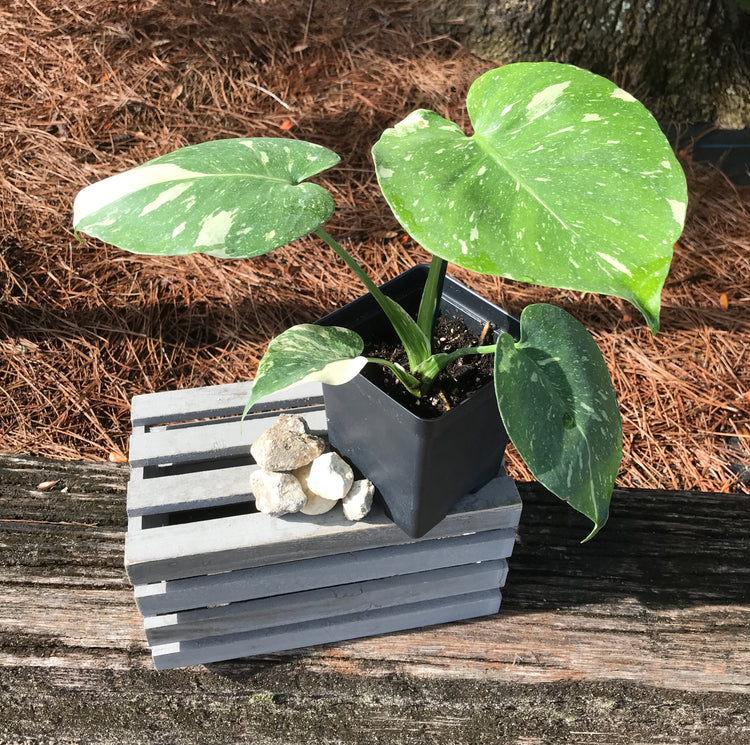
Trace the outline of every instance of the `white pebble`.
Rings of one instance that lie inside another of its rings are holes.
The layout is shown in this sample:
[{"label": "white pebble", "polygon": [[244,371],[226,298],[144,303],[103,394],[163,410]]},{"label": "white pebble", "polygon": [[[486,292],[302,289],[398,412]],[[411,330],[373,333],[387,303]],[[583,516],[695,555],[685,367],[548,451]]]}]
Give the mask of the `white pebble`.
[{"label": "white pebble", "polygon": [[349,492],[343,500],[343,509],[345,517],[349,520],[354,521],[363,519],[370,511],[372,506],[374,494],[374,486],[368,479],[363,479],[355,482]]}]

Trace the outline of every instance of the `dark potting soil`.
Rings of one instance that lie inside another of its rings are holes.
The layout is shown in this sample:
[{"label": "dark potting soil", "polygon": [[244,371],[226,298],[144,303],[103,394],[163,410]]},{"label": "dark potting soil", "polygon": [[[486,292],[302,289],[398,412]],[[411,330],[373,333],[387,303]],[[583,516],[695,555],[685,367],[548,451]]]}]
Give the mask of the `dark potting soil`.
[{"label": "dark potting soil", "polygon": [[[451,363],[439,373],[430,392],[419,399],[409,393],[390,370],[379,364],[367,364],[362,372],[369,380],[414,414],[423,418],[435,418],[457,405],[493,379],[494,354],[465,355]],[[481,338],[468,329],[463,320],[439,316],[436,322],[433,340],[433,353],[449,353],[465,347],[474,347],[493,343],[493,330],[491,326],[484,330]],[[364,355],[383,359],[401,364],[405,369],[409,370],[406,352],[398,341],[393,339],[366,340]]]}]

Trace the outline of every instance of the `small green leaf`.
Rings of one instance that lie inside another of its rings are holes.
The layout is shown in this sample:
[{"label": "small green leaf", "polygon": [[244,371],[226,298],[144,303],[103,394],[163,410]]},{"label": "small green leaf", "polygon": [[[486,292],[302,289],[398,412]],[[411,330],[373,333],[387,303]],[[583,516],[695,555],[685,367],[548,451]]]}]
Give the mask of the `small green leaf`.
[{"label": "small green leaf", "polygon": [[356,332],[344,328],[302,324],[290,328],[272,340],[259,364],[250,397],[243,414],[247,414],[251,407],[263,397],[301,383],[314,381],[335,385],[346,383],[357,375],[368,361],[365,357],[360,356],[364,346],[362,339]]},{"label": "small green leaf", "polygon": [[77,195],[74,206],[74,228],[131,252],[151,254],[180,255],[198,252],[225,258],[242,258],[258,256],[310,233],[325,222],[334,210],[333,198],[324,188],[303,180],[337,164],[339,157],[328,149],[308,142],[271,138],[239,138],[213,141],[183,148],[86,187]]},{"label": "small green leaf", "polygon": [[536,479],[552,492],[593,521],[594,526],[589,539],[606,523],[611,496],[622,455],[622,424],[614,391],[605,362],[595,341],[582,325],[565,311],[550,305],[536,304],[525,308],[521,315],[521,338],[517,344],[509,334],[501,334],[498,340],[495,363],[495,389],[501,415],[509,437]]},{"label": "small green leaf", "polygon": [[475,133],[467,137],[457,125],[430,111],[418,110],[384,133],[372,150],[378,179],[385,197],[402,226],[431,253],[470,270],[548,286],[613,295],[627,299],[640,309],[654,332],[658,327],[661,290],[670,264],[673,245],[683,229],[687,198],[685,176],[658,124],[640,103],[608,80],[573,66],[554,63],[515,63],[488,72],[473,82],[466,102]]}]

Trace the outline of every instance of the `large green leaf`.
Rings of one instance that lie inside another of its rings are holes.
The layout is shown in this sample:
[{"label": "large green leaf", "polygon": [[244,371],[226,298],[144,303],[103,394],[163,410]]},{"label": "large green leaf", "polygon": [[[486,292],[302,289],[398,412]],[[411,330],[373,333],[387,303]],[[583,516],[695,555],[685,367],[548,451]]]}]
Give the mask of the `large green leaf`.
[{"label": "large green leaf", "polygon": [[269,138],[239,138],[213,141],[186,147],[89,186],[79,192],[74,205],[74,228],[126,250],[139,253],[179,255],[200,252],[224,258],[242,258],[260,255],[309,233],[325,222],[334,210],[333,198],[324,188],[303,180],[337,164],[339,156],[322,146],[301,141]]},{"label": "large green leaf", "polygon": [[245,415],[253,405],[263,397],[304,382],[316,381],[333,385],[346,383],[357,375],[368,361],[360,355],[364,347],[363,339],[355,332],[345,328],[302,324],[290,328],[272,340],[259,364],[250,397],[244,411]]},{"label": "large green leaf", "polygon": [[642,311],[653,331],[657,331],[661,289],[669,268],[673,246],[683,227],[687,198],[684,174],[655,120],[639,102],[608,80],[576,67],[554,63],[516,63],[486,73],[473,83],[466,102],[475,132],[468,138],[456,125],[429,111],[419,110],[385,133],[372,149],[379,182],[388,203],[405,230],[433,254],[471,270],[549,286],[608,294],[626,298]]},{"label": "large green leaf", "polygon": [[614,391],[605,362],[595,341],[581,324],[565,311],[546,303],[526,306],[521,315],[521,337],[517,344],[509,334],[501,334],[498,340],[495,363],[495,387],[500,412],[509,437],[536,479],[551,491],[594,522],[593,536],[607,521],[610,499],[622,455],[622,425]]}]

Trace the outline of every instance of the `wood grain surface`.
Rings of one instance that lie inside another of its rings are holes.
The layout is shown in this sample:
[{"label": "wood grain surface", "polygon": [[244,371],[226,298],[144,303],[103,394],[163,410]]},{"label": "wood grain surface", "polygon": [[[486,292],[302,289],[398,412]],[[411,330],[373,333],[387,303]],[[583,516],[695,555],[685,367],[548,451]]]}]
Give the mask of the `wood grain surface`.
[{"label": "wood grain surface", "polygon": [[[577,542],[587,534],[584,522],[535,484],[519,484],[525,507],[500,613],[493,617],[286,653],[166,672],[154,672],[139,614],[123,568],[127,466],[55,462],[24,456],[0,456],[0,742],[26,742],[482,743],[747,743],[750,739],[750,500],[742,495],[616,490],[610,523],[592,543]],[[54,488],[41,490],[37,485],[52,481]]]}]

